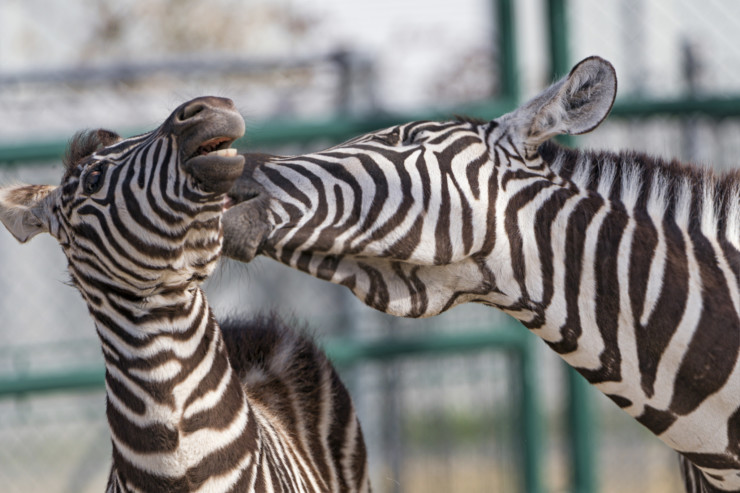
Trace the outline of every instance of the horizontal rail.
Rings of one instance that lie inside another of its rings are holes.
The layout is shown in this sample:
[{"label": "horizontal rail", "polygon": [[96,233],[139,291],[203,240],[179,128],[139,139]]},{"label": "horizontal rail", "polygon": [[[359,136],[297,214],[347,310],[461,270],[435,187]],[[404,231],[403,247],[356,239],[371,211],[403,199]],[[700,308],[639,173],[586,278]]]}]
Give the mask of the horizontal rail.
[{"label": "horizontal rail", "polygon": [[[402,114],[382,113],[366,115],[336,117],[310,121],[277,119],[248,124],[247,136],[236,142],[236,147],[242,149],[256,149],[294,143],[304,144],[314,141],[339,142],[366,132],[409,121],[442,119],[458,114],[485,119],[493,119],[515,108],[514,100],[490,100],[453,108]],[[611,113],[612,118],[663,116],[683,117],[699,115],[711,118],[720,118],[740,116],[740,97],[686,98],[667,100],[618,100]],[[68,141],[64,139],[53,139],[48,141],[0,142],[0,166],[5,167],[31,162],[45,162],[59,160],[64,154]],[[140,132],[129,132],[124,135],[133,135]]]},{"label": "horizontal rail", "polygon": [[[368,361],[383,361],[401,357],[438,355],[486,350],[499,350],[518,353],[527,351],[528,338],[533,337],[517,323],[513,321],[491,330],[471,332],[457,334],[428,334],[414,337],[388,338],[372,341],[362,341],[347,339],[334,339],[326,341],[323,347],[336,366],[345,367]],[[104,368],[98,364],[61,371],[39,373],[21,373],[10,376],[0,376],[0,398],[16,397],[36,393],[70,390],[98,390],[104,387]]]},{"label": "horizontal rail", "polygon": [[256,58],[222,57],[197,58],[191,57],[158,61],[143,61],[123,62],[101,65],[86,65],[67,68],[36,69],[0,74],[0,86],[19,84],[86,84],[122,82],[133,82],[162,73],[172,76],[192,77],[200,75],[212,78],[225,75],[256,74],[260,73],[301,69],[316,66],[322,63],[342,63],[346,59],[363,60],[353,53],[340,51],[313,56],[280,58]]},{"label": "horizontal rail", "polygon": [[726,97],[700,97],[658,100],[634,99],[624,99],[617,101],[612,110],[610,116],[620,118],[629,117],[674,116],[684,117],[697,115],[712,118],[723,118],[740,116],[740,96],[728,96]]},{"label": "horizontal rail", "polygon": [[[289,120],[279,119],[253,123],[248,121],[246,136],[235,143],[238,149],[254,149],[289,144],[303,144],[318,140],[335,143],[366,132],[409,121],[420,120],[434,120],[449,117],[456,114],[463,114],[483,118],[491,118],[507,112],[514,108],[514,101],[490,101],[479,104],[461,107],[448,111],[443,110],[404,114],[379,113],[370,115],[338,117],[307,121],[294,119]],[[22,164],[28,162],[43,162],[59,160],[64,155],[70,136],[49,141],[0,142],[0,166],[4,167]],[[141,131],[123,132],[124,135],[133,135]]]}]

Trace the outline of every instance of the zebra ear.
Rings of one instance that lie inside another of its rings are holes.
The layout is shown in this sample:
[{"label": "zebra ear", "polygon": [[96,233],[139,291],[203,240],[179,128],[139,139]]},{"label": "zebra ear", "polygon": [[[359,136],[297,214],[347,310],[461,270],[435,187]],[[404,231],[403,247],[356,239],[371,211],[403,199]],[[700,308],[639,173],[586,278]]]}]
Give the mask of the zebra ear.
[{"label": "zebra ear", "polygon": [[19,242],[24,243],[39,233],[50,231],[52,219],[51,212],[51,202],[59,187],[43,185],[15,185],[0,188],[0,220]]},{"label": "zebra ear", "polygon": [[617,89],[616,73],[612,65],[606,60],[593,56],[585,59],[578,63],[565,78],[551,86],[515,113],[524,112],[516,119],[525,122],[523,139],[528,146],[536,147],[553,136],[561,134],[581,134],[593,130],[605,119],[613,105]]}]

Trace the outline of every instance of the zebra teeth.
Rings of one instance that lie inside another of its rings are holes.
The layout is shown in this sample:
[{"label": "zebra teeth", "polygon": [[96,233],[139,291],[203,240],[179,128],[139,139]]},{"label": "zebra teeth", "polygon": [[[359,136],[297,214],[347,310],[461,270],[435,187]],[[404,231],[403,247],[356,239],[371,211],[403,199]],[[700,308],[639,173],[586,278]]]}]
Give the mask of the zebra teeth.
[{"label": "zebra teeth", "polygon": [[209,152],[207,155],[213,156],[232,157],[236,156],[238,151],[234,148],[228,148],[226,149],[221,149]]}]

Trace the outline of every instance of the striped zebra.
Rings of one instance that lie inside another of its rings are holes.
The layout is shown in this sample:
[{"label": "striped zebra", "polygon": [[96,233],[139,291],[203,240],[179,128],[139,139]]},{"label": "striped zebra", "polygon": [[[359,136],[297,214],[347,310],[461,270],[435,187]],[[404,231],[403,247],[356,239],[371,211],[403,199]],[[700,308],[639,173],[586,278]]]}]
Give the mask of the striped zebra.
[{"label": "striped zebra", "polygon": [[200,98],[181,105],[156,131],[125,140],[104,130],[81,134],[72,142],[61,186],[16,185],[0,188],[0,219],[19,241],[24,242],[40,232],[48,232],[62,244],[72,281],[86,302],[100,340],[105,361],[106,409],[114,453],[107,491],[166,492],[369,492],[364,440],[349,394],[325,356],[312,342],[271,317],[227,321],[220,329],[199,285],[212,272],[220,256],[222,240],[221,216],[228,203],[225,194],[243,169],[244,161],[229,145],[244,133],[244,122],[229,99]]},{"label": "striped zebra", "polygon": [[464,119],[442,122],[417,121],[366,134],[324,151],[288,158],[248,154],[244,173],[229,193],[236,205],[225,214],[225,254],[247,262],[258,252],[320,278],[346,286],[367,305],[387,313],[409,317],[433,316],[461,303],[476,302],[496,307],[520,320],[589,381],[681,455],[685,481],[688,491],[740,491],[740,174],[717,176],[708,171],[631,152],[597,152],[566,149],[548,140],[559,134],[582,134],[596,128],[609,113],[616,94],[616,76],[612,65],[596,56],[578,63],[569,75],[511,113],[486,123]]}]

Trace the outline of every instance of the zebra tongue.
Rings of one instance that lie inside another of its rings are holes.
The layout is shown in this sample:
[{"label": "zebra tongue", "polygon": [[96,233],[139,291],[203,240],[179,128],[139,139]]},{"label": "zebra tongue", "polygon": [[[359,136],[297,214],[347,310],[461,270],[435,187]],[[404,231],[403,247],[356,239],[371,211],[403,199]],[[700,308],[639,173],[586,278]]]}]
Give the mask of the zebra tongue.
[{"label": "zebra tongue", "polygon": [[221,194],[228,192],[235,180],[241,175],[245,161],[243,156],[237,155],[235,149],[222,149],[224,150],[213,151],[207,154],[194,157],[189,159],[183,163],[183,169],[195,179],[203,190],[210,193]]}]

